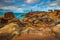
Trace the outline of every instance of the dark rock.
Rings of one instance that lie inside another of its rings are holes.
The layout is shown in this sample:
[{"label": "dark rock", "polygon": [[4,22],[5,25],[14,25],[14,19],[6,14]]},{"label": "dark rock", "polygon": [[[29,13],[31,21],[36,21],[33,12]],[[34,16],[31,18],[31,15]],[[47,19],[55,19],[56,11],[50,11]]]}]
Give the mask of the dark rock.
[{"label": "dark rock", "polygon": [[6,12],[4,15],[4,19],[9,20],[15,18],[13,12]]},{"label": "dark rock", "polygon": [[9,23],[8,22],[8,21],[14,18],[15,18],[13,12],[7,12],[3,15],[5,16],[0,17],[0,28]]},{"label": "dark rock", "polygon": [[7,21],[9,20],[2,19],[4,18],[0,18],[0,28],[9,22]]},{"label": "dark rock", "polygon": [[43,21],[48,24],[53,22],[53,20],[49,18],[44,18]]}]

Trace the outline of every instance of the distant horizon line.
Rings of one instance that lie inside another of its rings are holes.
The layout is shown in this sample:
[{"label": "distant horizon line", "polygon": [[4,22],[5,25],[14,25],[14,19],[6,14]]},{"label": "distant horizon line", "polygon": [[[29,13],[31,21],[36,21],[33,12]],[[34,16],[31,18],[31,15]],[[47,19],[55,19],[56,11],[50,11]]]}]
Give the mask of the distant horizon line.
[{"label": "distant horizon line", "polygon": [[31,10],[27,12],[19,12],[7,11],[0,11],[1,12],[3,13],[8,12],[19,13],[25,13],[34,12],[38,11],[39,12],[48,12],[49,10],[54,11],[55,10],[60,10],[60,9],[54,9],[52,10],[52,9],[48,9],[48,10],[44,11],[46,10],[37,10],[35,11]]}]

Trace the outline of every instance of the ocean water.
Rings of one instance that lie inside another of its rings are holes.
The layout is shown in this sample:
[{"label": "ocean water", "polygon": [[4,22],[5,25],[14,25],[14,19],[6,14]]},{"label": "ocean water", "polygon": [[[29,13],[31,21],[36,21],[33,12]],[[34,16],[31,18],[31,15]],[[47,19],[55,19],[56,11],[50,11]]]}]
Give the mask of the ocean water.
[{"label": "ocean water", "polygon": [[14,16],[17,18],[24,18],[24,16],[23,15],[27,13],[14,13]]},{"label": "ocean water", "polygon": [[1,12],[0,11],[0,16],[3,16],[5,14]]},{"label": "ocean water", "polygon": [[[24,16],[21,16],[27,13],[14,13],[14,16],[17,18],[24,18]],[[4,13],[0,13],[0,16],[4,16]]]}]

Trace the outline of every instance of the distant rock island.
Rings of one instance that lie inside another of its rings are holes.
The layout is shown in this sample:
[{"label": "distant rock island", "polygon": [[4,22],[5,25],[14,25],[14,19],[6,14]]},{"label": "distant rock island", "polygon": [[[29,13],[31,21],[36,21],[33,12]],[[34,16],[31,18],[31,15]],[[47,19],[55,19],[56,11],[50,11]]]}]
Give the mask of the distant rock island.
[{"label": "distant rock island", "polygon": [[60,30],[59,32],[60,28],[60,10],[55,10],[51,11],[53,10],[48,10],[48,12],[42,11],[38,11],[32,12],[32,11],[27,13],[21,16],[25,16],[23,17],[25,18],[19,19],[15,17],[13,12],[6,12],[3,17],[2,15],[0,18],[0,40],[60,40]]}]

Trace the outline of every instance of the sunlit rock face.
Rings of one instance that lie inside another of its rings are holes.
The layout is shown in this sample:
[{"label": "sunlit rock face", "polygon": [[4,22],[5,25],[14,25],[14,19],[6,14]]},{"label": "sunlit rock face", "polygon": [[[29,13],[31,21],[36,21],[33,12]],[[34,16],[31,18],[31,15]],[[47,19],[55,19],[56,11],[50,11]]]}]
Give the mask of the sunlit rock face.
[{"label": "sunlit rock face", "polygon": [[14,23],[9,23],[11,24],[6,25],[2,28],[0,29],[0,33],[3,33],[1,34],[5,33],[9,33],[9,34],[16,30],[18,27],[19,29],[19,25],[18,25]]},{"label": "sunlit rock face", "polygon": [[50,30],[52,29],[46,28],[41,28],[37,29],[35,28],[30,27],[26,28],[26,29],[22,31],[21,35],[18,35],[12,38],[14,39],[11,40],[58,40],[55,38],[55,34]]},{"label": "sunlit rock face", "polygon": [[60,24],[57,24],[56,26],[52,28],[52,29],[56,36],[56,38],[60,40]]},{"label": "sunlit rock face", "polygon": [[24,25],[19,19],[15,18],[12,19],[7,21],[9,22],[7,23],[15,23],[19,25],[19,27],[24,27]]},{"label": "sunlit rock face", "polygon": [[55,33],[60,34],[60,27],[58,26],[59,27],[54,27],[53,30]]},{"label": "sunlit rock face", "polygon": [[57,24],[54,28],[53,26],[53,31],[58,34],[60,34],[60,24]]},{"label": "sunlit rock face", "polygon": [[[2,26],[4,27],[0,29],[0,35],[1,33],[0,38],[2,40],[6,39],[7,40],[11,40],[9,39],[14,40],[58,40],[58,38],[60,38],[60,30],[59,32],[60,28],[60,23],[59,25],[60,21],[60,18],[59,20],[58,15],[54,14],[54,12],[31,12],[25,15],[25,19],[24,17],[21,22],[19,19],[15,18],[12,12],[8,12],[4,14],[3,19],[5,20],[3,20],[5,24],[6,20],[9,22],[4,26]],[[58,34],[59,36],[57,36]],[[56,13],[57,13],[57,12],[56,11]],[[59,13],[59,12],[58,11],[58,13]],[[49,13],[49,14],[48,15],[48,13]],[[4,39],[3,39],[3,38],[4,38]]]},{"label": "sunlit rock face", "polygon": [[54,32],[59,33],[60,35],[60,24],[57,24],[56,26],[52,28]]},{"label": "sunlit rock face", "polygon": [[2,28],[0,30],[0,40],[9,40],[15,36],[13,35],[18,35],[19,33],[18,29],[19,31],[19,25],[14,23],[9,23],[11,24],[6,25]]}]

